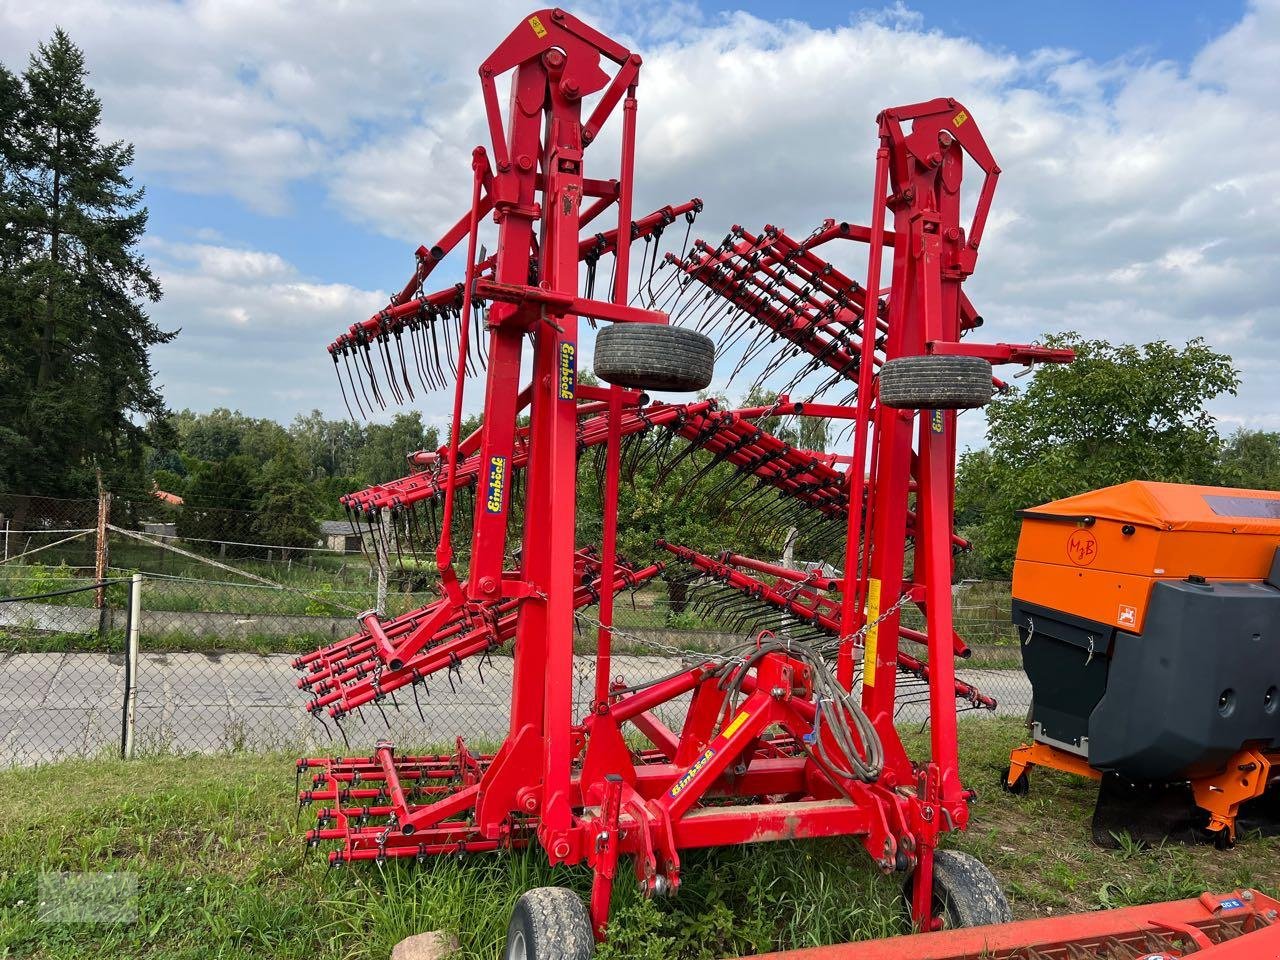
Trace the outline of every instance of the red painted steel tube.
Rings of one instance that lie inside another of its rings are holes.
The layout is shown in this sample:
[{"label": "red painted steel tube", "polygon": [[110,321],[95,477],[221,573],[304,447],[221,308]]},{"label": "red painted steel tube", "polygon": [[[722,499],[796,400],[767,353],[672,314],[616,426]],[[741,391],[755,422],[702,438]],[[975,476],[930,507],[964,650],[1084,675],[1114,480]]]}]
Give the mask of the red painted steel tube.
[{"label": "red painted steel tube", "polygon": [[[857,396],[858,413],[855,425],[852,458],[847,474],[849,485],[846,537],[847,543],[840,625],[842,636],[850,636],[863,625],[865,598],[859,589],[859,573],[867,558],[863,547],[864,513],[869,517],[865,502],[866,478],[866,457],[872,423],[870,412],[871,407],[872,361],[874,354],[874,337],[864,337],[861,346]],[[878,299],[873,293],[879,289],[884,242],[884,217],[889,155],[887,147],[882,145],[877,152],[874,179],[872,213],[869,242],[865,305],[875,312]],[[842,644],[837,660],[837,678],[847,691],[852,689],[853,665],[852,644]]]},{"label": "red painted steel tube", "polygon": [[835,579],[814,574],[808,574],[779,565],[738,554],[723,555],[724,562],[745,569],[781,578],[793,583],[801,583],[813,589],[826,591],[835,590],[839,582]]},{"label": "red painted steel tube", "polygon": [[379,615],[377,611],[370,611],[362,617],[360,621],[374,642],[374,646],[382,657],[389,659],[395,655],[395,646],[391,641],[379,621]]},{"label": "red painted steel tube", "polygon": [[[381,742],[376,747],[375,754],[380,764],[387,789],[390,794],[393,808],[397,815],[403,816],[409,812],[409,804],[407,800],[397,772],[393,757],[393,748],[391,744],[386,742]],[[410,829],[406,828],[406,833],[412,833]]]},{"label": "red painted steel tube", "polygon": [[[608,426],[605,465],[605,485],[602,515],[602,578],[608,581],[612,580],[616,558],[616,545],[621,459],[622,387],[610,385],[607,414]],[[628,90],[624,105],[618,214],[618,234],[630,222],[631,212],[637,103],[633,84]],[[597,711],[608,704],[610,683],[614,594],[605,590],[600,600],[600,625],[597,631],[597,657],[595,678],[594,703]],[[628,294],[630,243],[618,246],[612,299],[615,304],[625,304]]]},{"label": "red painted steel tube", "polygon": [[[477,147],[473,155],[473,177],[472,210],[469,228],[466,269],[460,325],[460,344],[450,430],[449,454],[447,462],[451,474],[455,472],[458,464],[458,449],[466,375],[466,365],[472,293],[478,237],[479,206],[484,171],[488,163],[484,148]],[[457,578],[453,571],[453,552],[451,542],[451,532],[456,488],[451,484],[446,491],[440,542],[436,552],[437,566],[451,598],[458,591]]]}]

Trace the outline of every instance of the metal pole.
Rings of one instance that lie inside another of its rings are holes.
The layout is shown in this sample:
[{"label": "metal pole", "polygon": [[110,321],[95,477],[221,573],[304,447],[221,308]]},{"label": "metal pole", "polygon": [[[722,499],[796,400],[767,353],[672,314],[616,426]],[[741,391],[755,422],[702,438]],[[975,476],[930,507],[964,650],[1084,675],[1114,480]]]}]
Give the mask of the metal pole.
[{"label": "metal pole", "polygon": [[132,758],[134,752],[135,708],[140,631],[142,573],[133,573],[131,581],[125,664],[125,698],[122,737],[122,756],[126,759]]},{"label": "metal pole", "polygon": [[7,562],[9,558],[9,552],[8,547],[11,522],[7,517],[4,522],[3,553],[3,558],[4,562]]},{"label": "metal pole", "polygon": [[377,561],[377,580],[375,608],[380,616],[385,616],[388,585],[389,561],[387,546],[387,526],[386,513],[382,512],[379,516],[379,533],[375,543],[375,549]]},{"label": "metal pole", "polygon": [[[600,598],[600,627],[597,634],[597,654],[594,709],[598,712],[608,707],[614,615],[614,592],[612,588],[615,578],[618,498],[621,466],[622,387],[610,385],[608,401],[605,487],[602,518],[601,582],[607,585]],[[637,101],[634,83],[629,89],[624,106],[618,201],[618,221],[615,260],[614,288],[611,294],[614,303],[626,304],[628,295],[629,264]]]}]

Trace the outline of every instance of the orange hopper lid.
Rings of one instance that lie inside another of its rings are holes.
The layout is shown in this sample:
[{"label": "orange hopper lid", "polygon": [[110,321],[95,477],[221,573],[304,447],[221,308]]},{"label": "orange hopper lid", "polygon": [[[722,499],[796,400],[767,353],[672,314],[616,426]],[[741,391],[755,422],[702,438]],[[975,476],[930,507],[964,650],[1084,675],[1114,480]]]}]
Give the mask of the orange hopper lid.
[{"label": "orange hopper lid", "polygon": [[1132,481],[1058,500],[1021,512],[1021,516],[1034,518],[1038,515],[1057,518],[1096,518],[1166,530],[1280,535],[1280,492],[1145,481]]}]

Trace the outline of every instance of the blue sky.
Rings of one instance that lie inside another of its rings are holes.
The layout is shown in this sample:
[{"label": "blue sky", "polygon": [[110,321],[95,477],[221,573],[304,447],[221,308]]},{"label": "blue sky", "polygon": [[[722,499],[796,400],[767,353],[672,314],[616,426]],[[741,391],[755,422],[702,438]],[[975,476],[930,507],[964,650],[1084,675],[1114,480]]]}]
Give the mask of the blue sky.
[{"label": "blue sky", "polygon": [[[959,2],[955,0],[918,0],[903,5],[921,16],[923,28],[971,38],[984,45],[1028,53],[1047,46],[1069,48],[1100,62],[1136,53],[1156,59],[1190,60],[1201,47],[1241,19],[1245,4],[1231,0],[1169,0],[1165,2],[1129,2],[1113,0],[1072,0],[1068,2]],[[865,13],[875,13],[884,8],[883,4],[851,4],[821,1],[793,4],[790,15],[818,27],[835,27]],[[708,4],[708,8],[720,11],[743,10],[763,19],[776,19],[784,5],[764,0],[748,0],[744,2]]]},{"label": "blue sky", "polygon": [[[1064,329],[1131,341],[1204,335],[1236,357],[1246,381],[1240,395],[1214,404],[1225,425],[1280,428],[1270,397],[1280,355],[1280,244],[1274,231],[1280,186],[1273,159],[1280,147],[1280,3],[908,3],[889,6],[800,3],[586,0],[575,12],[643,53],[637,206],[646,209],[698,193],[708,201],[698,232],[715,240],[729,223],[779,223],[802,235],[824,217],[866,220],[876,111],[885,106],[941,95],[959,96],[974,111],[1005,170],[978,272],[969,285],[995,339],[1019,342]],[[154,316],[184,333],[154,359],[171,406],[229,406],[285,421],[315,406],[335,416],[343,410],[323,347],[337,332],[378,308],[409,274],[416,245],[433,242],[466,203],[469,149],[484,138],[474,67],[528,10],[501,0],[480,17],[462,0],[408,0],[336,5],[217,0],[34,3],[0,0],[0,59],[14,67],[59,23],[85,48],[109,134],[137,144],[136,178],[147,187],[151,221],[146,250],[167,291]],[[588,157],[590,175],[612,176],[608,135]],[[446,398],[429,396],[421,404],[428,418],[443,419]],[[981,443],[981,422],[974,419],[964,440]],[[456,277],[456,263],[440,270],[441,284]]]}]

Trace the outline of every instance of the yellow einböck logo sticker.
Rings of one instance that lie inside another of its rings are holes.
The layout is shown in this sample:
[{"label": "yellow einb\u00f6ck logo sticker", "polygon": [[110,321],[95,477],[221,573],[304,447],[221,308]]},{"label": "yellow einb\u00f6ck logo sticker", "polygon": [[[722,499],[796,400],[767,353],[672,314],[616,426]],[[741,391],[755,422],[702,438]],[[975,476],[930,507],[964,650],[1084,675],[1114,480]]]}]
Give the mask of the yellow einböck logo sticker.
[{"label": "yellow einb\u00f6ck logo sticker", "polygon": [[563,400],[574,400],[576,383],[576,348],[574,344],[569,342],[562,342],[559,347],[558,397]]},{"label": "yellow einb\u00f6ck logo sticker", "polygon": [[676,782],[669,790],[669,796],[675,798],[690,785],[697,775],[710,761],[714,757],[716,752],[715,748],[707,748],[694,762],[690,767]]},{"label": "yellow einb\u00f6ck logo sticker", "polygon": [[967,112],[963,110],[960,110],[953,116],[952,121],[953,125],[958,128],[964,124],[969,118]]},{"label": "yellow einb\u00f6ck logo sticker", "polygon": [[485,511],[496,514],[503,511],[505,500],[505,489],[507,481],[507,458],[503,456],[491,456],[489,464],[485,501]]}]

